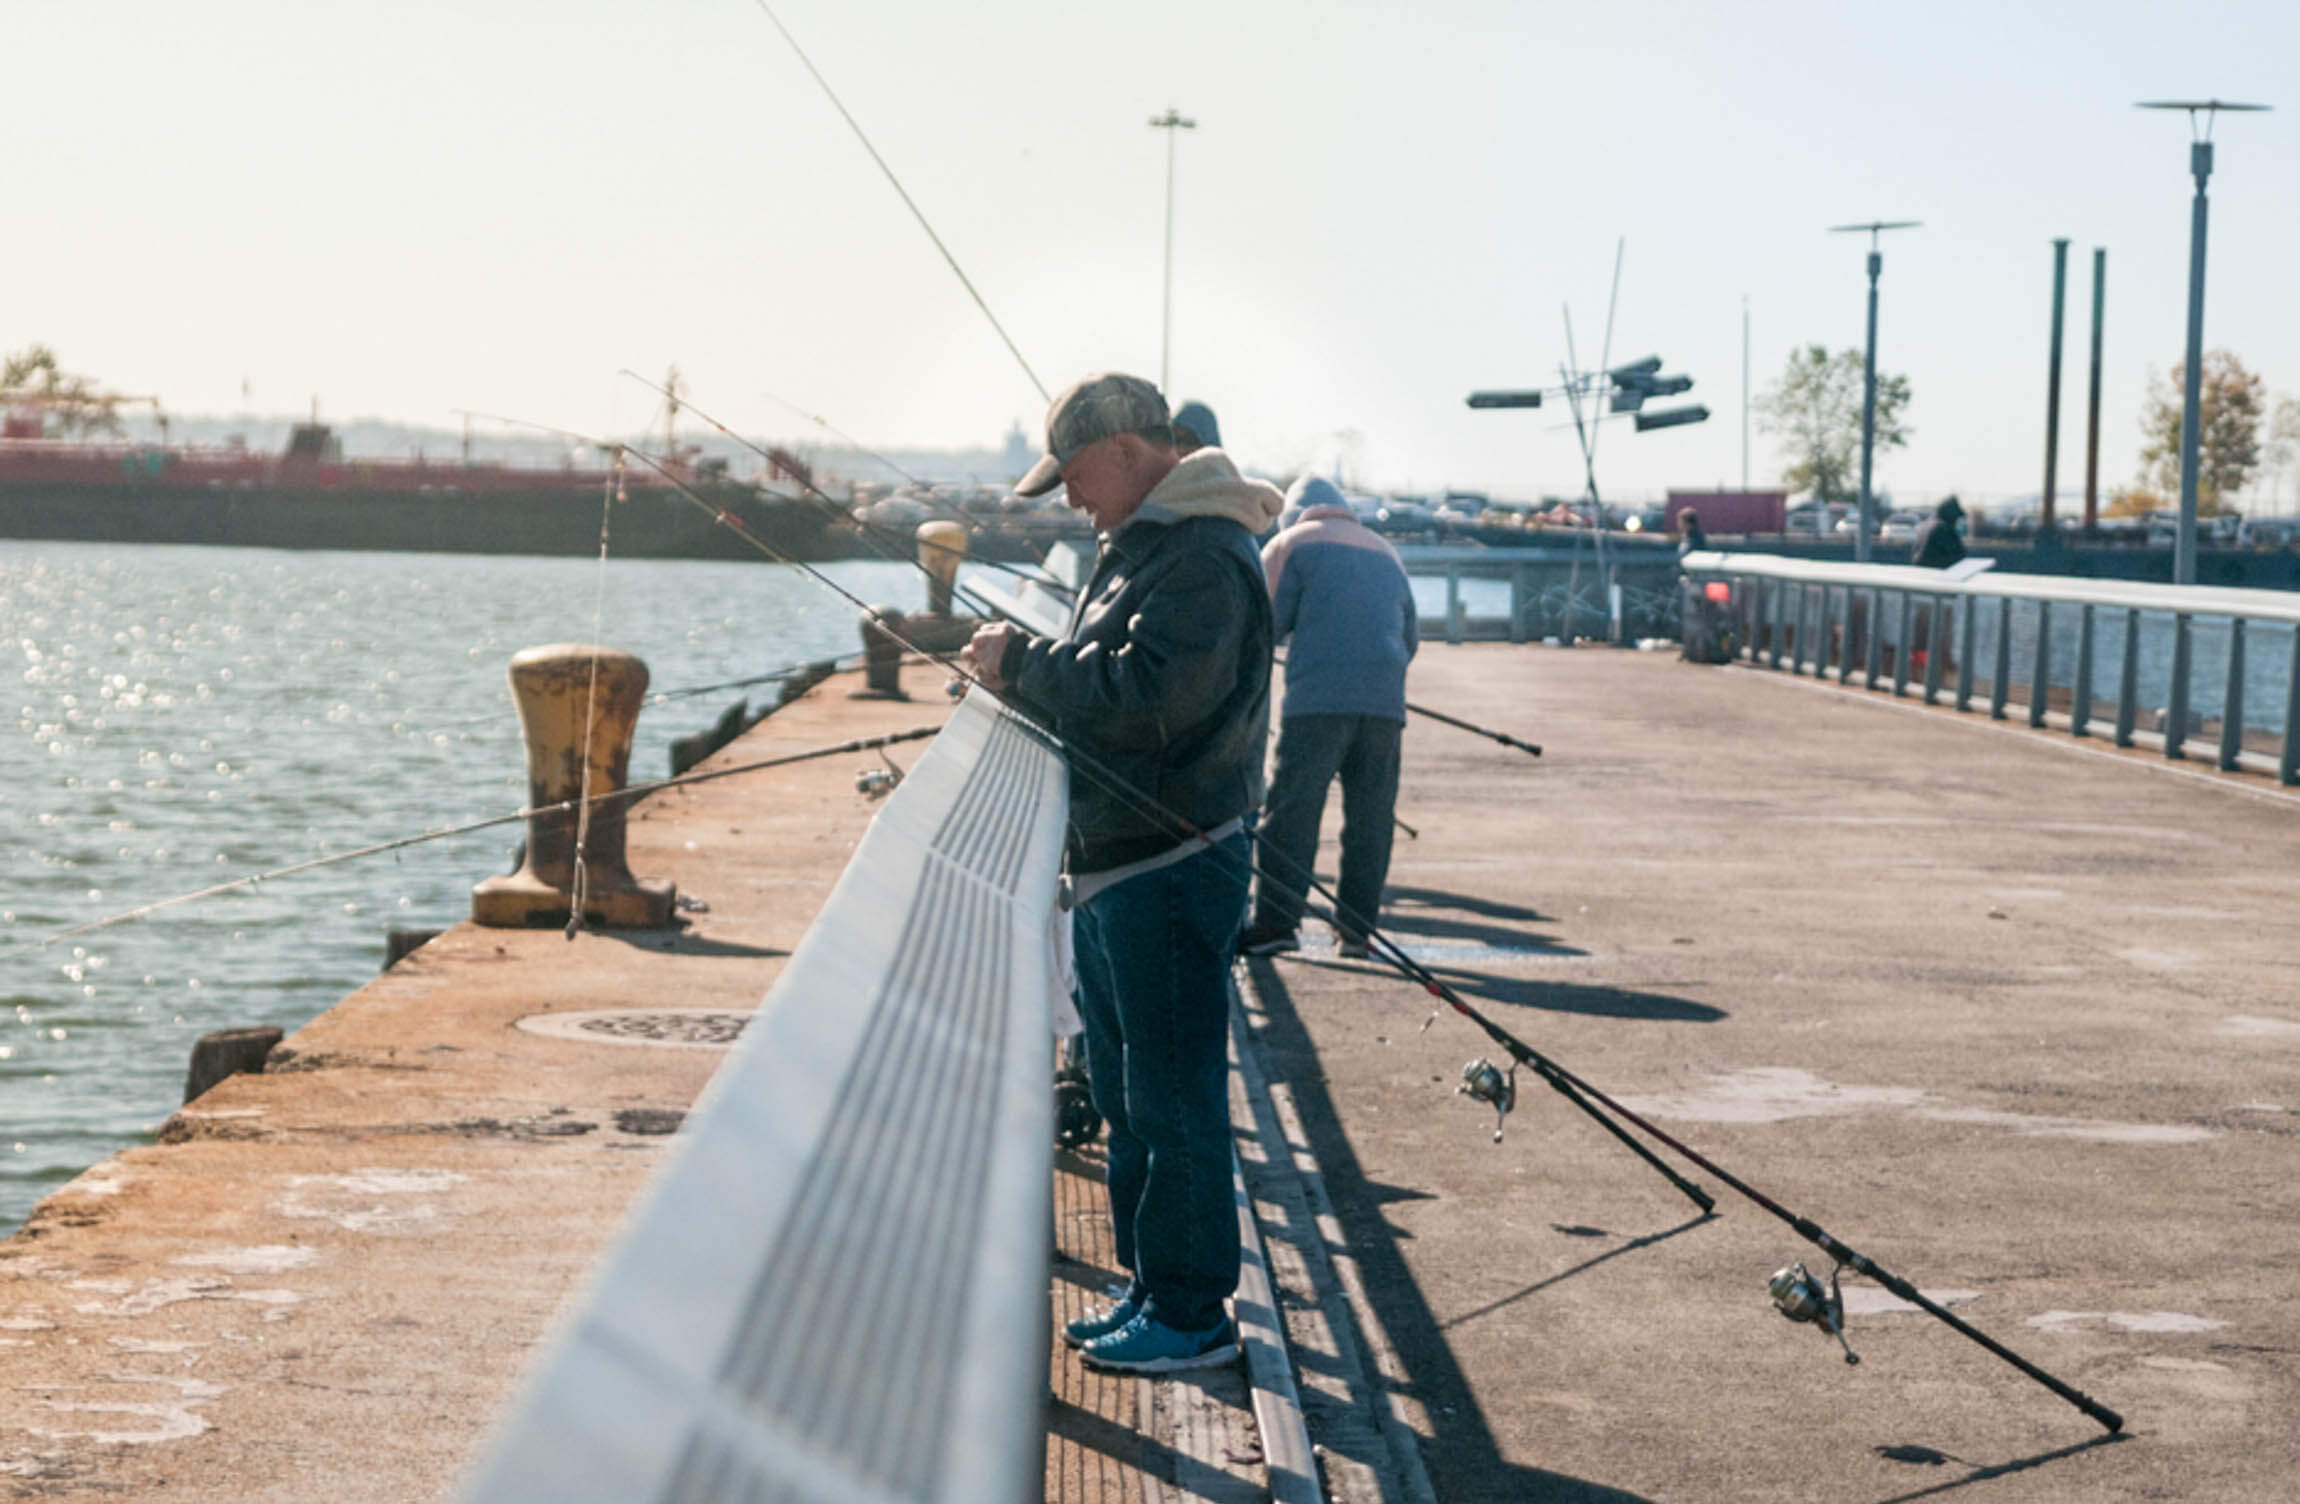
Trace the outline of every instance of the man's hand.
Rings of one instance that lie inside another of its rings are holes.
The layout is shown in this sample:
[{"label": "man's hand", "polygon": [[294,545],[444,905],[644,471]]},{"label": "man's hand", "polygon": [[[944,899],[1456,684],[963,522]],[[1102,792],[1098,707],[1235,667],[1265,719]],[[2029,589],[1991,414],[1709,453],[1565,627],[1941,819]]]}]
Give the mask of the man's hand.
[{"label": "man's hand", "polygon": [[962,655],[983,685],[993,691],[1001,691],[1009,686],[1000,671],[1008,644],[1025,636],[1015,626],[1005,622],[991,622],[977,628]]}]

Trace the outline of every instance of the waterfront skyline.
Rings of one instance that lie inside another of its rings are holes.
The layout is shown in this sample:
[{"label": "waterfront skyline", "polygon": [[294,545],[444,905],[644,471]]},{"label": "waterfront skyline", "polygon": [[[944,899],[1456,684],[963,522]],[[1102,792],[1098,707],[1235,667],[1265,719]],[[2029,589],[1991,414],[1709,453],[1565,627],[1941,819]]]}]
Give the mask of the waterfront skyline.
[{"label": "waterfront skyline", "polygon": [[[2109,247],[2102,491],[2134,480],[2147,378],[2179,359],[2188,236],[2185,130],[2132,104],[2172,93],[2263,99],[2288,111],[2220,122],[2207,331],[2286,395],[2300,395],[2300,315],[2280,296],[2300,155],[2276,64],[2300,39],[2300,16],[2257,3],[2171,26],[2135,4],[2095,7],[2081,32],[1975,5],[1905,15],[1689,6],[1560,17],[1509,4],[1166,6],[1153,25],[1033,4],[778,6],[1050,387],[1094,366],[1158,367],[1165,139],[1147,121],[1171,104],[1201,123],[1177,145],[1174,394],[1209,400],[1242,458],[1271,471],[1350,464],[1362,485],[1570,494],[1581,467],[1562,412],[1468,413],[1468,390],[1553,380],[1569,301],[1583,361],[1596,363],[1616,236],[1628,239],[1614,360],[1661,353],[1715,415],[1701,427],[1604,439],[1599,481],[1624,495],[1740,479],[1741,297],[1749,297],[1760,392],[1796,345],[1859,346],[1865,289],[1859,252],[1825,227],[1873,215],[1926,221],[1888,246],[1880,367],[1910,376],[1912,445],[1880,460],[1879,487],[1908,494],[2035,492],[2041,476],[2051,237],[2072,240],[2061,484],[2081,484],[2090,247]],[[810,436],[762,394],[787,396],[873,446],[968,447],[1041,420],[1043,403],[765,18],[749,3],[302,7],[268,0],[202,7],[29,5],[10,24],[25,53],[20,201],[58,208],[0,250],[0,347],[49,342],[70,366],[184,412],[301,410],[447,426],[464,405],[617,434],[646,424],[656,398],[615,372],[678,365],[701,404],[748,432]],[[1752,481],[1779,473],[1773,444],[1753,436]]]}]

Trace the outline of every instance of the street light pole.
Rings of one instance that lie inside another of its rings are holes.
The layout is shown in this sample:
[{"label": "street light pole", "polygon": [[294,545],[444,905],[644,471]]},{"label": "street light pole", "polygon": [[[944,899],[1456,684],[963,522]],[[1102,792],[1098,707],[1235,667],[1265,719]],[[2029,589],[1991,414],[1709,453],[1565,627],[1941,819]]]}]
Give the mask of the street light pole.
[{"label": "street light pole", "polygon": [[1175,164],[1175,142],[1177,130],[1196,129],[1196,122],[1181,116],[1171,105],[1163,116],[1153,118],[1149,123],[1153,128],[1165,130],[1167,137],[1167,164],[1163,307],[1160,378],[1160,391],[1170,396],[1170,354]]},{"label": "street light pole", "polygon": [[[1882,262],[1877,240],[1884,230],[1915,227],[1922,222],[1877,222],[1831,227],[1831,233],[1862,232],[1871,234],[1871,247],[1867,259],[1868,292],[1861,467],[1855,547],[1856,562],[1866,563],[1872,560],[1872,536],[1873,498],[1872,485],[1876,389],[1876,343],[1878,304],[1878,284]],[[1815,518],[1817,539],[1822,512],[1816,496]]]},{"label": "street light pole", "polygon": [[2208,213],[2207,183],[2213,167],[2212,127],[2217,111],[2262,112],[2269,106],[2213,101],[2161,101],[2140,103],[2139,108],[2187,111],[2194,132],[2199,111],[2204,117],[2201,130],[2192,140],[2190,165],[2195,184],[2192,213],[2180,462],[2180,513],[2175,545],[2174,583],[2195,584],[2200,440],[2200,409],[2205,271]]}]

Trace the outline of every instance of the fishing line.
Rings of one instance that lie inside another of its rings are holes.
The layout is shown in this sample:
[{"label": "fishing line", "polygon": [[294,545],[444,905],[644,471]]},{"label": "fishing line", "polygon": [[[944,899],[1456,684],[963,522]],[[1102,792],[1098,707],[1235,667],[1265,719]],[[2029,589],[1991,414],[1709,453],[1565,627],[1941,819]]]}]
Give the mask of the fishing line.
[{"label": "fishing line", "polygon": [[940,725],[850,740],[836,745],[630,786],[607,793],[533,807],[271,869],[157,901],[53,933],[36,940],[19,940],[9,950],[44,948],[75,937],[138,919],[165,909],[288,876],[549,814],[587,813],[591,806],[634,800],[661,791],[832,756],[877,749],[938,734]]},{"label": "fishing line", "polygon": [[[1375,954],[1434,998],[1474,1022],[1520,1064],[1524,1064],[1707,1211],[1715,1204],[1705,1191],[1680,1176],[1620,1125],[1629,1123],[1777,1217],[1832,1258],[1935,1317],[2085,1412],[2112,1432],[2122,1429],[2122,1417],[1988,1337],[1811,1221],[1792,1212],[1487,1018],[1374,925],[1357,926]],[[1228,854],[1190,822],[1118,776],[1090,754],[1029,718],[952,658],[904,642],[904,646],[942,665],[965,683],[982,690],[1027,734],[1062,755],[1071,767],[1166,830],[1176,830],[1224,860]],[[810,565],[781,556],[734,517],[695,494],[645,451],[634,448],[630,453],[659,472],[681,494],[761,549],[859,606],[860,600]],[[1328,899],[1336,917],[1356,917],[1312,872],[1268,845],[1257,832],[1249,849],[1276,856],[1303,877],[1306,889]],[[1267,864],[1246,858],[1247,875],[1276,881]],[[1776,1303],[1796,1320],[1791,1301],[1776,1292]]]},{"label": "fishing line", "polygon": [[[912,541],[852,518],[838,502],[810,480],[802,479],[799,483],[812,501],[841,523],[854,522],[862,536],[874,546],[885,561],[908,564],[933,579],[933,574],[913,552],[902,546]],[[688,411],[734,442],[763,457],[772,457],[753,441],[742,436],[690,401],[685,404]],[[962,595],[979,614],[1006,619],[1007,614],[974,592],[954,583],[953,595]],[[1043,584],[1059,584],[1049,576],[1033,573],[1009,564],[985,560],[973,560]],[[626,367],[619,373],[646,387],[656,386],[646,377]]]},{"label": "fishing line", "polygon": [[1042,400],[1052,402],[1049,392],[947,246],[860,125],[796,39],[765,0],[753,1],[778,31],[884,175],[1025,374]]},{"label": "fishing line", "polygon": [[929,484],[884,455],[865,446],[830,423],[824,417],[811,413],[791,402],[770,392],[761,391],[768,400],[817,425],[844,443],[851,449],[883,465],[914,486],[925,487]]},{"label": "fishing line", "polygon": [[[1179,832],[1184,841],[1196,840],[1204,850],[1220,854],[1222,850],[1192,823],[1126,781],[1074,742],[1068,742],[1015,708],[1010,701],[948,655],[935,653],[903,637],[897,629],[883,622],[881,626],[895,642],[939,664],[964,683],[989,695],[1017,724],[1093,782],[1169,833]],[[683,496],[770,556],[793,568],[867,612],[869,608],[858,597],[809,564],[784,555],[749,531],[736,516],[702,498],[648,452],[634,447],[628,452],[655,470]],[[1542,1077],[1708,1211],[1714,1204],[1704,1191],[1690,1184],[1614,1123],[1559,1074],[1537,1068]],[[1246,859],[1247,877],[1262,876],[1306,900],[1305,893],[1256,864],[1251,854]],[[1332,902],[1337,919],[1355,916],[1307,872],[1308,885]],[[1274,851],[1256,833],[1256,843],[1266,855]],[[1374,927],[1362,923],[1352,927],[1372,935]],[[1457,1006],[1473,1018],[1478,1016],[1457,998]]]},{"label": "fishing line", "polygon": [[584,726],[579,753],[579,805],[574,848],[570,915],[564,936],[571,942],[584,926],[588,887],[587,850],[591,819],[592,738],[596,722],[596,691],[603,624],[606,577],[612,510],[623,493],[624,461],[622,450],[616,450],[604,481],[599,546],[596,573],[594,624],[585,702]]}]

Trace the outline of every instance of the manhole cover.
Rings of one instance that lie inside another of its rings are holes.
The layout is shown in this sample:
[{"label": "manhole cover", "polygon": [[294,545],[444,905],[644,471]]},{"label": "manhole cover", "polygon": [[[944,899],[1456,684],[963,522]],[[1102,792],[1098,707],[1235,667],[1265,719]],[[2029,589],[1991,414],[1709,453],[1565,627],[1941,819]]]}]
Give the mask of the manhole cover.
[{"label": "manhole cover", "polygon": [[734,1044],[753,1015],[749,1013],[691,1009],[621,1009],[530,1015],[517,1020],[517,1028],[543,1036],[593,1043],[655,1046],[692,1049],[724,1049]]}]

